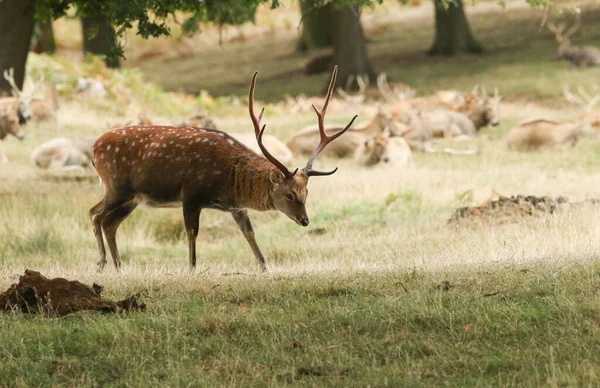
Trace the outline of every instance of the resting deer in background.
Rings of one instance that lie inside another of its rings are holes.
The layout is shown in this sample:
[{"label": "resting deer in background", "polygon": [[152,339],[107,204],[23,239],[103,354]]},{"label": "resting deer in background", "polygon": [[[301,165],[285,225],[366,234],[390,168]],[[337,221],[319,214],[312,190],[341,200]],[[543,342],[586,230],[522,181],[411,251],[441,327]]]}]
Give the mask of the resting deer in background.
[{"label": "resting deer in background", "polygon": [[554,58],[567,60],[573,65],[577,67],[583,67],[596,66],[600,65],[600,48],[592,46],[576,46],[571,43],[570,37],[578,31],[581,25],[579,18],[573,26],[572,26],[565,32],[567,27],[565,23],[561,23],[557,26],[552,23],[548,23],[548,29],[554,33],[559,46]]},{"label": "resting deer in background", "polygon": [[563,89],[563,94],[566,100],[581,107],[583,112],[574,122],[579,125],[582,135],[586,136],[597,137],[600,135],[600,112],[595,110],[596,106],[600,101],[600,93],[597,85],[593,85],[592,90],[593,88],[592,94],[589,93],[581,86],[577,88],[577,94],[571,92],[566,84]]},{"label": "resting deer in background", "polygon": [[31,104],[31,95],[23,93],[18,87],[14,80],[14,72],[12,68],[3,72],[4,77],[11,86],[13,97],[8,97],[0,98],[0,162],[7,162],[8,158],[4,153],[2,147],[2,139],[9,135],[13,135],[20,140],[24,140],[25,134],[20,126],[32,118]]},{"label": "resting deer in background", "polygon": [[[358,123],[339,141],[332,145],[326,152],[326,156],[343,158],[352,156],[356,148],[366,140],[380,133],[387,127],[393,136],[401,136],[405,129],[403,124],[398,123],[388,114],[380,108],[371,121]],[[312,151],[319,144],[320,138],[320,126],[310,125],[300,130],[287,141],[286,145],[293,154],[298,155],[310,155]],[[332,124],[325,127],[326,134],[335,133],[341,129],[340,125]]]},{"label": "resting deer in background", "polygon": [[196,243],[199,227],[200,210],[207,208],[230,212],[250,246],[262,271],[266,271],[265,259],[256,242],[254,232],[246,208],[254,209],[259,211],[278,210],[300,225],[307,226],[309,222],[305,207],[308,179],[312,176],[324,176],[334,174],[338,169],[327,172],[313,170],[313,163],[330,142],[342,135],[350,128],[357,116],[353,118],[345,128],[330,136],[325,135],[324,117],[334,88],[337,71],[337,65],[333,72],[326,99],[321,111],[313,106],[318,118],[321,140],[303,169],[291,171],[269,153],[263,144],[262,139],[266,124],[260,128],[264,107],[257,118],[254,111],[254,94],[257,72],[252,77],[249,95],[249,112],[258,144],[265,157],[260,156],[224,132],[191,127],[137,126],[114,129],[101,136],[94,145],[93,163],[106,188],[104,199],[89,210],[100,255],[99,270],[103,269],[107,261],[103,238],[104,233],[115,267],[119,268],[121,264],[116,242],[116,233],[119,226],[140,203],[158,207],[182,206],[188,240],[189,264],[192,270],[196,265]]}]

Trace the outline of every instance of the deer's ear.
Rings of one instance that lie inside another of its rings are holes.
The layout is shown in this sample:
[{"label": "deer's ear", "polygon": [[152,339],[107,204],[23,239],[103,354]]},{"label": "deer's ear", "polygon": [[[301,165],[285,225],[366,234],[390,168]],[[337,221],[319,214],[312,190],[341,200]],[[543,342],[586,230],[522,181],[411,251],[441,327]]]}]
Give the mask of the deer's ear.
[{"label": "deer's ear", "polygon": [[270,174],[270,181],[275,184],[280,184],[284,182],[285,178],[285,177],[282,172],[277,169],[271,169]]}]

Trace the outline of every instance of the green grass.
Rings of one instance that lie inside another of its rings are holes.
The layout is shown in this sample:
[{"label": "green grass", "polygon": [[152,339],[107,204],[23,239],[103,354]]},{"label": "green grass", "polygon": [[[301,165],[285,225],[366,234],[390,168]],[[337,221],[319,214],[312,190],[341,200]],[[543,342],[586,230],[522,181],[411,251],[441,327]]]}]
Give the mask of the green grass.
[{"label": "green grass", "polygon": [[[597,265],[576,264],[565,270],[543,264],[531,263],[525,266],[498,266],[480,271],[453,270],[437,272],[415,270],[380,274],[359,271],[351,275],[275,277],[221,277],[188,276],[178,280],[188,283],[184,291],[172,290],[162,282],[148,284],[144,293],[150,306],[147,313],[129,313],[116,315],[82,314],[61,319],[7,315],[0,318],[3,328],[0,334],[0,375],[18,386],[46,385],[187,386],[278,386],[296,380],[306,386],[496,386],[593,386],[598,384],[599,362],[598,312],[600,269]],[[298,369],[328,367],[323,376],[300,376]],[[439,286],[444,281],[451,283],[449,291]],[[476,272],[481,280],[473,280]]]},{"label": "green grass", "polygon": [[[368,53],[376,71],[388,73],[388,80],[405,82],[414,87],[423,95],[445,88],[469,90],[476,84],[484,85],[490,90],[497,86],[506,98],[513,101],[541,101],[556,107],[564,104],[562,97],[562,84],[588,85],[590,80],[600,77],[600,69],[573,69],[567,62],[552,60],[557,44],[553,34],[546,29],[539,30],[543,11],[518,2],[510,2],[506,10],[489,3],[477,4],[488,10],[483,12],[472,11],[469,19],[474,33],[487,50],[483,55],[460,55],[453,57],[428,57],[426,52],[433,40],[433,11],[429,8],[417,11],[391,3],[372,9],[372,21],[367,21]],[[159,57],[135,59],[135,46],[125,66],[139,66],[149,79],[171,90],[181,90],[195,94],[204,89],[217,96],[233,94],[246,97],[250,78],[254,70],[261,71],[256,92],[257,98],[275,102],[287,94],[321,95],[329,75],[307,76],[303,75],[303,67],[314,56],[325,54],[328,50],[307,54],[294,53],[296,34],[284,31],[280,33],[222,45],[206,44],[195,47],[192,55],[163,58]],[[582,29],[573,39],[574,44],[596,44],[600,39],[600,9],[593,3],[584,7]],[[390,20],[387,14],[388,10],[395,16]],[[415,16],[402,18],[407,12]],[[169,44],[177,45],[176,41],[169,40]]]}]

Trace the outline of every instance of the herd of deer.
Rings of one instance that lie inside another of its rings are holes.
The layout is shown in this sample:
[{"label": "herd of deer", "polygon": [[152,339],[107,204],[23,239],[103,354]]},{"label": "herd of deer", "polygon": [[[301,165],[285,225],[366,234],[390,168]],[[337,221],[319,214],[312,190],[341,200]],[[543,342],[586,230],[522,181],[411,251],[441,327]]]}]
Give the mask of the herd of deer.
[{"label": "herd of deer", "polygon": [[[311,167],[321,153],[331,157],[352,158],[361,166],[395,166],[400,168],[412,165],[412,152],[437,152],[433,138],[474,139],[482,128],[499,123],[496,113],[500,98],[497,88],[490,97],[485,89],[476,87],[471,92],[439,91],[429,97],[415,97],[415,90],[403,84],[388,84],[384,74],[377,79],[377,88],[370,87],[368,81],[359,77],[360,92],[353,95],[338,89],[339,98],[332,98],[337,71],[336,65],[325,99],[312,98],[310,102],[317,115],[317,124],[301,129],[285,143],[273,136],[264,133],[265,125],[261,126],[264,108],[257,117],[254,111],[254,92],[257,73],[252,77],[249,99],[249,114],[254,127],[254,134],[221,132],[204,114],[175,125],[161,124],[142,117],[139,123],[116,127],[98,138],[75,140],[64,138],[53,139],[34,150],[32,157],[35,164],[40,168],[80,169],[93,165],[105,187],[105,197],[89,211],[100,254],[99,270],[106,265],[105,237],[115,266],[121,266],[116,241],[117,228],[139,204],[157,207],[182,206],[189,245],[189,262],[192,269],[196,264],[196,240],[199,228],[199,216],[203,207],[230,212],[249,244],[262,270],[266,269],[265,260],[256,242],[253,229],[246,209],[264,210],[279,210],[300,225],[307,226],[309,222],[305,207],[308,177],[332,175],[337,169],[327,172],[316,171]],[[508,148],[527,151],[575,144],[579,136],[599,133],[600,113],[594,113],[593,108],[600,99],[600,94],[590,95],[581,87],[576,95],[565,87],[564,94],[568,101],[583,106],[587,113],[575,121],[566,123],[540,118],[520,123],[508,133]],[[34,117],[52,118],[56,103],[34,99],[17,88],[10,70],[3,75],[13,88],[13,97],[0,99],[0,140],[10,133],[20,139],[24,137],[21,125]],[[343,113],[347,108],[376,98],[387,102],[386,106],[379,105],[373,119],[353,126],[356,116],[346,126],[325,124],[324,119],[328,109]],[[292,170],[288,168],[293,156],[310,155],[305,168]],[[446,148],[440,151],[455,154],[474,154],[475,150],[460,151]],[[5,154],[0,153],[0,160],[6,160]],[[298,111],[299,106],[292,106],[291,110]]]}]

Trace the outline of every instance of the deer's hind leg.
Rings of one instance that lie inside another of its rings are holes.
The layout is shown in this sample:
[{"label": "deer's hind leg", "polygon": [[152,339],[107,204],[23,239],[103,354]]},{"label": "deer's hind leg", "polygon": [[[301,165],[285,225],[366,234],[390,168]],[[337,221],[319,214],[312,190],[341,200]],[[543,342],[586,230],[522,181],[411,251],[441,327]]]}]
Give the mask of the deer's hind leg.
[{"label": "deer's hind leg", "polygon": [[232,211],[232,215],[250,246],[257,260],[259,265],[262,272],[266,272],[267,271],[265,259],[262,253],[259,248],[255,238],[255,234],[250,220],[248,214],[249,213],[245,210]]},{"label": "deer's hind leg", "polygon": [[97,262],[99,272],[103,272],[102,271],[107,262],[106,257],[106,252],[104,244],[102,230],[101,226],[104,218],[102,211],[104,209],[105,199],[103,199],[89,210],[89,214],[93,227],[93,231],[96,238],[99,252],[100,259],[98,263]]},{"label": "deer's hind leg", "polygon": [[[119,226],[133,211],[138,206],[137,202],[130,201],[115,208],[107,214],[105,216],[102,221],[102,226],[115,268],[118,270],[121,266],[120,256],[118,250],[116,242],[116,233]],[[106,263],[106,258],[104,258],[104,263]]]}]

